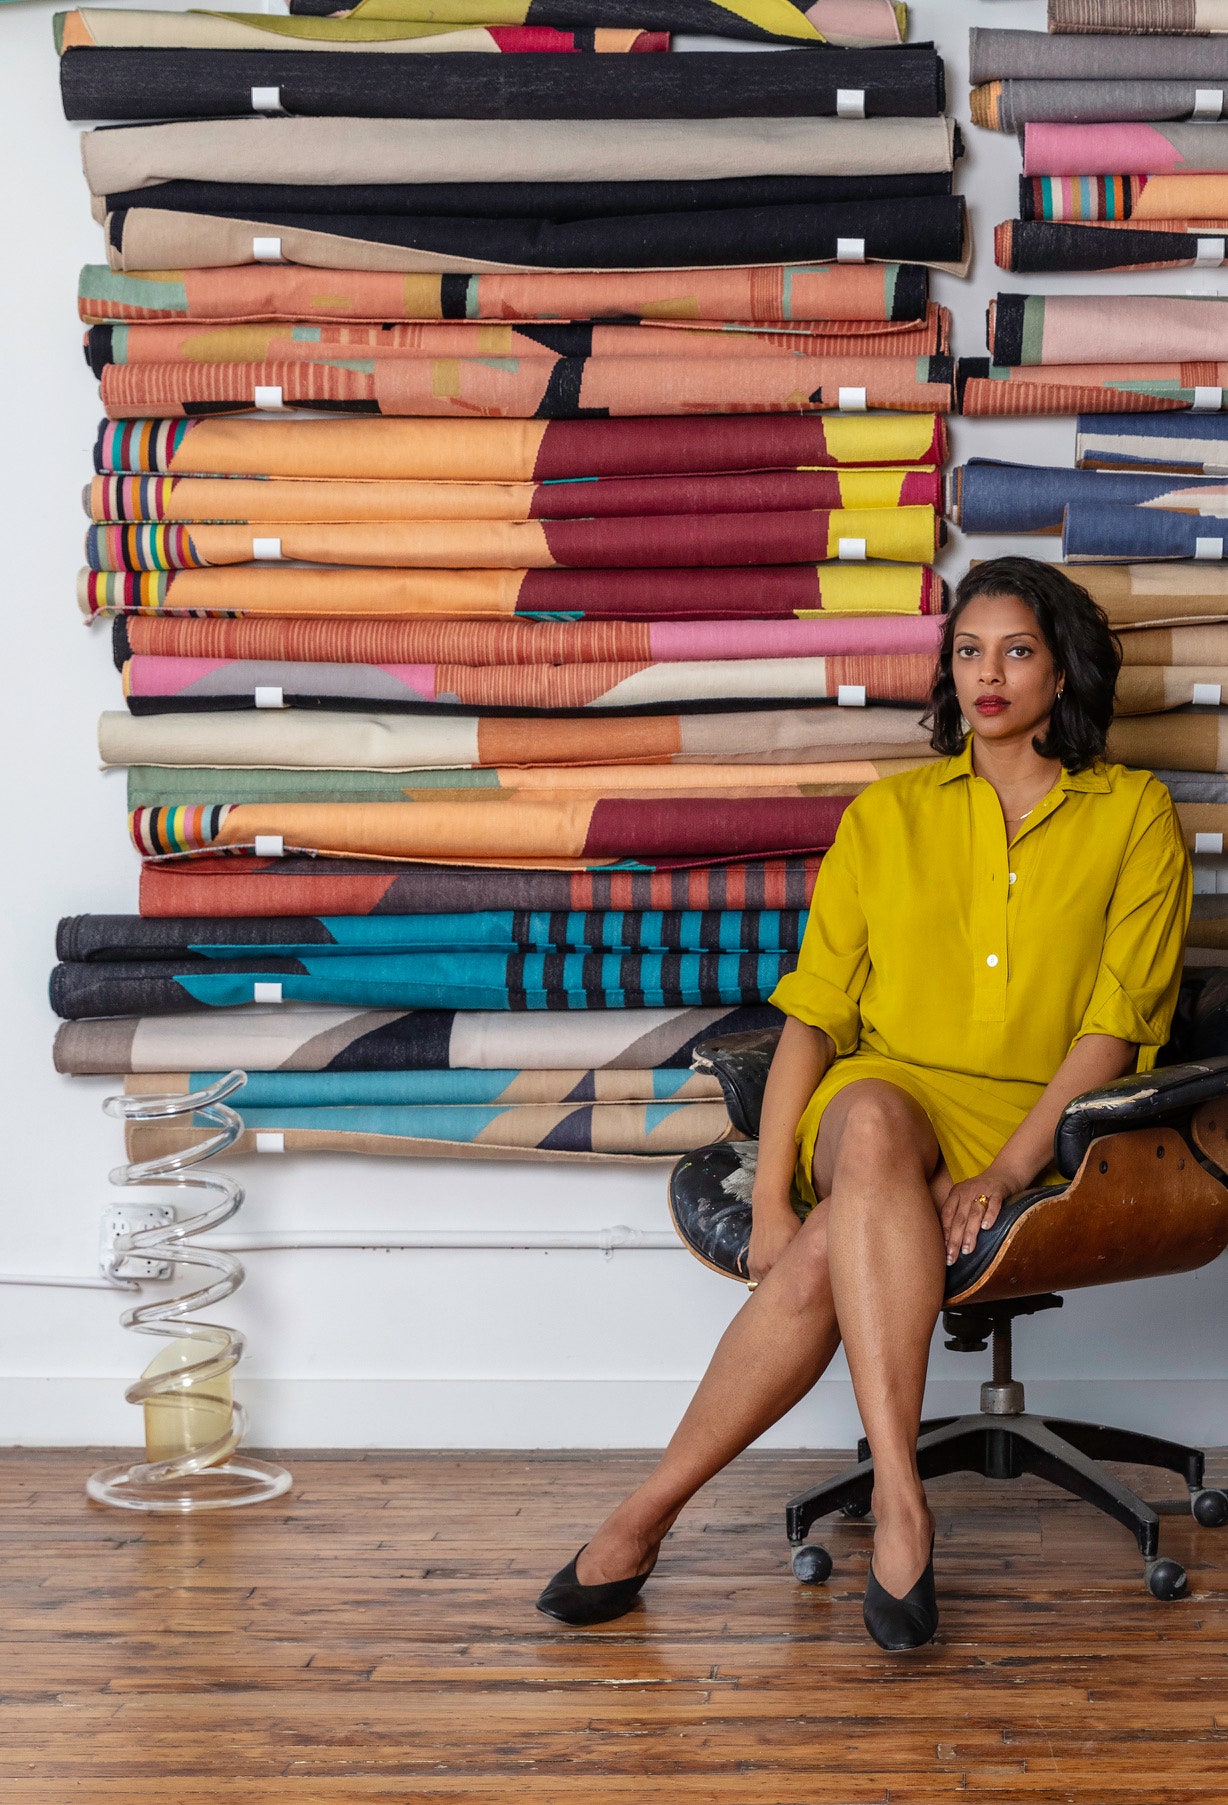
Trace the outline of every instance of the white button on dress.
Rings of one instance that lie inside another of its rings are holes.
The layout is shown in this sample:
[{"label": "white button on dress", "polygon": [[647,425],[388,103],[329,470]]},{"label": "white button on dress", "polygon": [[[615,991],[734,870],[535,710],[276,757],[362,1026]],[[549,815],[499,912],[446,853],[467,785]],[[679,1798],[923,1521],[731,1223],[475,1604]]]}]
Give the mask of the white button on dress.
[{"label": "white button on dress", "polygon": [[986,962],[988,966],[992,968],[998,966],[998,956],[995,954],[990,954],[987,958]]}]

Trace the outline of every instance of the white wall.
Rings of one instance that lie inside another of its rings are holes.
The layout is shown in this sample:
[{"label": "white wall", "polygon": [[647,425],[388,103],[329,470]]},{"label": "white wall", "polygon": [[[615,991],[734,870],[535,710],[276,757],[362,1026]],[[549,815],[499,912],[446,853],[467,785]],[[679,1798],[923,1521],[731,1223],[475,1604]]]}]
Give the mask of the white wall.
[{"label": "white wall", "polygon": [[[108,1083],[56,1077],[49,1058],[54,1022],[44,998],[55,921],[63,913],[135,909],[137,861],[127,842],[122,775],[97,772],[93,723],[119,696],[104,631],[83,628],[73,600],[84,523],[79,500],[99,411],[94,384],[80,358],[74,300],[78,265],[103,258],[78,165],[77,132],[61,119],[49,5],[0,8],[0,153],[9,258],[0,287],[4,408],[0,468],[8,546],[6,761],[9,783],[3,1034],[6,1162],[0,1271],[90,1272],[109,1168],[122,1157],[119,1128],[98,1112]],[[265,1445],[648,1445],[664,1440],[742,1292],[672,1251],[628,1253],[307,1253],[251,1255],[247,1287],[220,1312],[250,1338],[238,1388],[253,1412],[253,1442]],[[1019,1327],[1018,1362],[1036,1406],[1228,1441],[1228,1390],[1223,1335],[1228,1263],[1183,1278],[1070,1295],[1064,1310]],[[237,1228],[665,1227],[664,1171],[307,1159],[234,1161],[251,1193]],[[155,1348],[117,1326],[122,1300],[102,1292],[0,1289],[0,1444],[136,1443],[141,1423],[121,1393]],[[1016,142],[966,127],[970,147],[960,180],[971,201],[979,252],[971,282],[937,278],[936,296],[955,311],[958,351],[983,355],[985,302],[994,290],[1023,287],[992,267],[992,225],[1015,213]],[[946,58],[953,112],[966,121],[966,27],[972,22],[1043,28],[1043,0],[914,0],[912,38],[935,35]],[[1073,421],[956,422],[955,451],[1065,464],[1073,455]],[[847,1445],[857,1431],[846,1372],[842,1364],[770,1439],[776,1445]],[[972,1408],[985,1360],[946,1354],[935,1342],[933,1408]],[[1106,279],[1132,292],[1218,292],[1218,273]],[[1056,541],[961,543],[957,534],[942,567],[954,579],[969,554],[1011,549],[1056,557]],[[1038,278],[1030,286],[1058,291],[1063,278]]]}]

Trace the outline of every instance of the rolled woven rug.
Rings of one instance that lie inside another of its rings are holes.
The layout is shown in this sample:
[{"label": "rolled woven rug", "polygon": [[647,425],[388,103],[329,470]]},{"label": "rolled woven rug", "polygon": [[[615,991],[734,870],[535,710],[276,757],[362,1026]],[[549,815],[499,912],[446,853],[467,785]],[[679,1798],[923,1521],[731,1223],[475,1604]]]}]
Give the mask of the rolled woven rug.
[{"label": "rolled woven rug", "polygon": [[360,522],[590,520],[609,517],[736,513],[824,508],[849,509],[942,506],[941,474],[934,468],[918,466],[906,469],[785,470],[686,477],[596,478],[576,482],[526,483],[477,483],[165,477],[96,477],[82,494],[86,515],[99,524],[220,522],[251,525],[273,522],[356,524]]},{"label": "rolled woven rug", "polygon": [[770,565],[875,559],[907,564],[931,563],[946,533],[932,506],[891,508],[783,510],[614,516],[571,520],[428,520],[324,523],[268,522],[257,528],[232,524],[158,525],[126,524],[90,526],[85,541],[86,564],[94,570],[152,571],[245,565],[265,561],[357,568],[529,570],[551,568],[655,568]]},{"label": "rolled woven rug", "polygon": [[826,610],[843,615],[940,613],[945,605],[945,584],[926,566],[825,564],[608,570],[350,570],[343,567],[294,569],[273,563],[158,573],[81,572],[77,597],[83,613],[182,612],[402,618],[424,616],[507,618],[559,613],[576,618],[784,618]]},{"label": "rolled woven rug", "polygon": [[56,953],[62,963],[92,963],[102,968],[129,962],[184,961],[194,970],[198,957],[256,961],[267,955],[312,962],[334,954],[349,961],[367,954],[566,952],[797,952],[807,917],[800,910],[664,911],[623,910],[543,911],[489,910],[349,917],[249,917],[220,922],[213,917],[148,920],[140,915],[88,915],[63,918],[57,926]]},{"label": "rolled woven rug", "polygon": [[1187,475],[1228,476],[1228,419],[1217,415],[1159,415],[1134,417],[1127,421],[1116,415],[1080,415],[1077,422],[1076,461],[1083,468],[1111,471],[1153,469]]},{"label": "rolled woven rug", "polygon": [[963,197],[943,193],[928,197],[835,202],[819,205],[769,205],[586,218],[376,213],[355,215],[272,211],[234,218],[205,212],[136,205],[106,214],[104,225],[108,263],[114,272],[241,265],[269,261],[330,269],[460,276],[483,272],[676,270],[696,267],[788,264],[837,260],[843,241],[857,245],[859,261],[922,263],[957,274],[966,274],[971,255]]},{"label": "rolled woven rug", "polygon": [[446,360],[449,382],[437,380],[437,361],[428,357],[332,363],[146,364],[107,367],[102,373],[101,398],[110,418],[190,415],[202,410],[248,412],[271,406],[398,416],[449,416],[569,420],[593,410],[611,416],[659,416],[771,411],[833,411],[852,405],[932,413],[951,409],[953,362],[948,356],[800,358],[786,353],[755,357],[563,356],[526,359],[471,358]]},{"label": "rolled woven rug", "polygon": [[[1128,122],[1187,121],[1200,116],[1200,97],[1208,79],[1222,83],[1223,77],[1175,79],[1158,79],[1143,76],[1104,80],[1082,79],[1028,79],[988,80],[970,91],[970,115],[975,125],[1005,132],[1020,132],[1033,123],[1089,124]],[[1149,47],[1166,40],[1148,39],[1139,41]],[[1054,44],[1067,44],[1078,40],[1053,39]],[[1176,40],[1189,45],[1191,39]]]},{"label": "rolled woven rug", "polygon": [[60,59],[61,100],[67,120],[207,119],[251,116],[253,90],[275,90],[280,109],[292,115],[427,119],[532,119],[555,120],[763,117],[837,117],[840,91],[860,91],[865,117],[923,117],[944,112],[944,68],[931,43],[866,50],[829,48],[821,55],[785,48],[769,58],[706,52],[681,56],[525,56],[429,57],[299,50],[69,48]]},{"label": "rolled woven rug", "polygon": [[1124,296],[1101,294],[1059,296],[1000,294],[989,304],[987,340],[995,365],[1062,365],[1110,362],[1117,367],[1132,362],[1149,364],[1167,361],[1212,362],[1228,359],[1228,298],[1186,296]]},{"label": "rolled woven rug", "polygon": [[152,473],[259,477],[503,481],[840,467],[847,465],[942,464],[947,454],[944,420],[933,415],[850,415],[823,419],[771,414],[721,418],[588,419],[566,422],[487,420],[304,420],[235,422],[208,418],[169,422],[152,419],[100,424],[94,455],[98,473]]},{"label": "rolled woven rug", "polygon": [[1078,125],[1030,123],[1024,131],[1024,174],[1030,176],[1137,175],[1141,176],[1228,170],[1228,125],[1199,120],[1192,124],[1152,123],[1113,123]]},{"label": "rolled woven rug", "polygon": [[819,699],[859,709],[868,701],[908,704],[919,710],[929,701],[935,670],[934,656],[870,654],[808,659],[769,659],[651,664],[585,664],[533,666],[377,665],[248,660],[220,660],[138,655],[123,663],[124,695],[133,714],[206,710],[315,708],[418,712],[437,708],[473,713],[506,711],[514,715],[590,712],[668,713],[716,708],[803,707]]},{"label": "rolled woven rug", "polygon": [[1117,473],[1086,469],[1053,468],[975,459],[951,472],[950,517],[967,533],[1013,533],[1060,534],[1068,505],[1095,511],[1104,506],[1178,512],[1184,516],[1228,516],[1228,482],[1212,478],[1192,481],[1137,473]]},{"label": "rolled woven rug", "polygon": [[1222,561],[1228,556],[1228,519],[1079,500],[1067,506],[1063,530],[1063,557],[1073,563],[1091,562],[1130,563],[1147,560],[1183,561],[1192,559]]},{"label": "rolled woven rug", "polygon": [[669,33],[607,28],[580,31],[538,26],[438,25],[421,22],[343,17],[295,18],[254,12],[223,14],[90,7],[53,15],[57,52],[78,48],[257,50],[281,47],[297,51],[330,51],[380,54],[605,53],[668,52]]},{"label": "rolled woven rug", "polygon": [[[210,767],[137,765],[128,767],[127,790],[129,811],[146,808],[190,808],[217,794],[223,783],[228,800],[237,803],[380,803],[445,798],[451,802],[488,802],[496,798],[553,794],[636,797],[682,795],[726,796],[853,795],[881,777],[928,761],[925,747],[914,758],[834,760],[827,764],[749,765],[706,765],[696,772],[676,766],[601,767],[399,772],[334,769],[285,769],[273,766],[226,766],[224,775]],[[1140,668],[1145,677],[1159,677],[1159,668]]]},{"label": "rolled woven rug", "polygon": [[1048,0],[1048,30],[1055,33],[1208,34],[1228,32],[1228,9],[1223,0]]},{"label": "rolled woven rug", "polygon": [[[682,119],[642,120],[631,133],[620,119],[587,121],[583,133],[561,120],[370,120],[355,118],[251,117],[109,128],[82,134],[82,164],[91,195],[156,187],[164,182],[267,183],[301,185],[478,183],[495,184],[703,182],[762,177],[842,177],[949,172],[963,147],[953,121],[937,116],[914,119],[725,118],[718,133],[706,122]],[[1158,161],[1143,172],[1169,167]]]},{"label": "rolled woven rug", "polygon": [[[758,0],[735,7],[718,0],[655,0],[646,8],[637,0],[520,0],[508,7],[505,0],[499,11],[517,23],[536,24],[541,13],[549,13],[549,21],[572,27],[642,24],[641,14],[650,13],[657,29],[764,40],[795,40],[813,43],[891,43],[900,41],[908,15],[905,7],[890,0],[816,0],[805,10],[787,0]],[[387,18],[455,23],[487,18],[490,0],[359,0],[346,16],[361,21]],[[291,13],[299,16],[324,15],[333,12],[333,0],[292,0]]]},{"label": "rolled woven rug", "polygon": [[1187,36],[1107,35],[1071,40],[1050,33],[1024,30],[972,27],[969,34],[969,74],[973,85],[996,80],[1137,81],[1160,79],[1228,80],[1228,45],[1211,40],[1190,42]]},{"label": "rolled woven rug", "polygon": [[997,365],[988,360],[965,358],[958,360],[956,386],[962,413],[981,416],[1074,414],[1089,409],[1145,412],[1221,408],[1228,404],[1228,362],[1191,364],[1174,362],[1103,364],[1058,364],[1035,367]]},{"label": "rolled woven rug", "polygon": [[950,311],[932,304],[919,321],[853,321],[766,328],[737,322],[665,325],[585,323],[496,325],[478,321],[323,325],[300,322],[279,326],[195,324],[93,325],[83,341],[86,360],[97,377],[109,366],[138,364],[331,361],[367,359],[503,357],[554,359],[559,356],[774,357],[789,351],[799,357],[929,355],[950,350]]},{"label": "rolled woven rug", "polygon": [[191,1008],[232,1008],[273,1001],[366,1008],[459,1009],[547,1012],[764,1003],[796,961],[796,952],[692,953],[496,952],[465,950],[461,958],[454,952],[324,954],[320,957],[254,956],[250,959],[167,957],[146,961],[97,961],[57,965],[51,974],[50,1001],[55,1012],[66,1019],[178,1013]]},{"label": "rolled woven rug", "polygon": [[176,1016],[101,1019],[64,1024],[57,1032],[54,1051],[56,1070],[67,1073],[117,1075],[202,1067],[259,1071],[416,1071],[461,1068],[558,1070],[561,1061],[576,1069],[690,1069],[695,1043],[711,1035],[779,1028],[783,1018],[769,1004],[697,1009],[631,1009],[554,1017],[474,1011],[373,1011],[345,1009],[218,1011],[198,1010]]},{"label": "rolled woven rug", "polygon": [[284,851],[527,868],[586,870],[631,861],[645,868],[810,854],[828,850],[849,797],[704,796],[649,798],[555,796],[455,803],[446,800],[360,804],[231,804],[220,802],[187,808],[137,810],[129,821],[136,850],[146,855],[185,855],[233,848],[257,853],[279,840]]},{"label": "rolled woven rug", "polygon": [[[708,774],[749,764],[779,766],[778,781],[787,785],[794,764],[930,757],[929,730],[921,725],[918,709],[821,706],[784,710],[538,717],[278,709],[137,715],[108,711],[100,719],[99,749],[103,764],[219,767],[219,782],[228,768],[279,766],[291,770],[417,771],[425,768],[514,767],[528,772],[577,766],[577,786],[591,767],[615,771],[624,792],[636,781],[632,767],[641,766],[656,788],[676,787],[664,773],[673,768],[702,788],[734,782]],[[876,771],[857,774],[856,782],[871,781]],[[519,778],[521,789],[536,780]]]},{"label": "rolled woven rug", "polygon": [[1003,222],[994,229],[995,260],[999,268],[1019,274],[1054,270],[1091,271],[1217,266],[1226,259],[1224,247],[1228,242],[1228,221],[1151,221],[1143,225],[1111,221],[1085,225],[1022,220]]},{"label": "rolled woven rug", "polygon": [[[641,1159],[669,1159],[730,1133],[723,1102],[676,1102],[503,1106],[371,1106],[241,1110],[245,1127],[230,1151],[232,1157],[261,1152],[359,1154],[387,1157],[601,1162]],[[210,1127],[150,1122],[128,1124],[125,1150],[132,1161],[186,1152],[216,1132]]]},{"label": "rolled woven rug", "polygon": [[1096,221],[1133,219],[1139,225],[1149,220],[1213,220],[1228,217],[1228,175],[1200,174],[1170,175],[1077,175],[1069,177],[1044,176],[1020,178],[1020,216],[1025,220]]},{"label": "rolled woven rug", "polygon": [[[666,662],[877,654],[935,656],[944,626],[939,615],[838,616],[791,621],[697,622],[575,621],[430,621],[264,618],[198,618],[169,615],[128,615],[115,618],[112,648],[119,662],[136,653],[183,657],[279,659],[380,664],[447,662],[473,666],[562,665],[625,661]],[[1127,478],[1123,482],[1155,485],[1152,479]]]},{"label": "rolled woven rug", "polygon": [[[443,908],[474,909],[498,905],[538,909],[607,908],[803,908],[812,894],[821,856],[691,867],[670,870],[570,873],[399,864],[369,859],[261,858],[229,854],[185,860],[146,860],[140,875],[140,904],[143,917],[177,916],[186,908],[219,917],[284,914],[303,909],[353,916],[384,916]],[[557,1056],[589,1058],[589,1051],[571,1049]],[[206,1056],[227,1059],[230,1054],[219,1048]],[[199,1050],[178,1058],[199,1058]]]}]

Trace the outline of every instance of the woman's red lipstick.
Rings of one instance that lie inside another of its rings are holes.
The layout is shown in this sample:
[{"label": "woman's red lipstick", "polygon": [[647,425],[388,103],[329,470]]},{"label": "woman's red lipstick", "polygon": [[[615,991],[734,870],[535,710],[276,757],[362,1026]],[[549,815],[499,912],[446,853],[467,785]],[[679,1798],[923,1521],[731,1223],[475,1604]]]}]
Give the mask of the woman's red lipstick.
[{"label": "woman's red lipstick", "polygon": [[974,705],[979,713],[983,715],[998,715],[1010,705],[1005,699],[994,696],[985,696],[978,699]]}]

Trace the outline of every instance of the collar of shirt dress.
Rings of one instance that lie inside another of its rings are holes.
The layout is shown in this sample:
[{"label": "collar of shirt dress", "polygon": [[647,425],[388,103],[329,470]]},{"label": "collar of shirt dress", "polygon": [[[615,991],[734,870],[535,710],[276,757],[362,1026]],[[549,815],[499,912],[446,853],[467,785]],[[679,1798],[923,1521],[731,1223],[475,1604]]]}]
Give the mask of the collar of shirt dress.
[{"label": "collar of shirt dress", "polygon": [[974,965],[972,1020],[983,1022],[1005,1021],[1013,923],[1009,906],[1021,870],[1030,866],[1035,847],[1026,847],[1020,857],[1021,843],[1056,812],[1070,793],[1111,793],[1109,775],[1097,766],[1074,774],[1062,768],[1051,790],[1031,809],[1008,846],[1000,802],[991,784],[973,769],[972,733],[967,734],[962,752],[950,758],[937,780],[940,787],[966,779],[971,827],[973,875],[969,926]]}]

